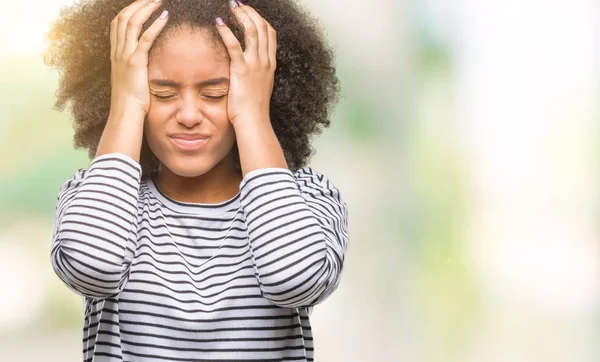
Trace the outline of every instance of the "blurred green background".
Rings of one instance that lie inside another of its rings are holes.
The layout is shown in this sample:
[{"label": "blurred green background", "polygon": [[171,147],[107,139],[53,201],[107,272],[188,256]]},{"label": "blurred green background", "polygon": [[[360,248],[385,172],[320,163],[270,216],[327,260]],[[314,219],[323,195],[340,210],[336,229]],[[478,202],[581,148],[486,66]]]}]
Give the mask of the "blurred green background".
[{"label": "blurred green background", "polygon": [[[600,361],[600,217],[599,173],[600,9],[594,1],[576,0],[500,2],[456,0],[381,0],[367,1],[301,0],[322,21],[335,51],[344,94],[330,128],[313,142],[317,151],[311,165],[335,182],[350,207],[350,244],[342,282],[337,292],[313,311],[317,361],[415,361],[422,362],[567,361]],[[1,2],[6,15],[0,23],[0,170],[0,277],[4,286],[0,300],[0,361],[81,361],[82,300],[60,283],[51,268],[49,256],[57,194],[62,183],[90,162],[83,150],[73,150],[70,117],[52,110],[58,75],[42,64],[43,35],[60,8],[72,0],[49,0],[42,2]]]}]

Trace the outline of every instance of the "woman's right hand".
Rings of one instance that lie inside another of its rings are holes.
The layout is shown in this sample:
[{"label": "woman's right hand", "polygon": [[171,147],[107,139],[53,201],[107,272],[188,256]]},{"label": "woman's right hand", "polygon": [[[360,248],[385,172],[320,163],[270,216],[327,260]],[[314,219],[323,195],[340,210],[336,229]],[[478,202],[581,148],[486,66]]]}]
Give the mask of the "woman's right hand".
[{"label": "woman's right hand", "polygon": [[110,35],[111,51],[110,55],[111,63],[111,114],[121,115],[139,111],[141,115],[145,117],[149,110],[150,104],[150,94],[148,82],[148,54],[152,45],[168,21],[168,13],[166,9],[145,32],[140,38],[142,27],[149,18],[161,5],[161,0],[137,0],[122,10],[111,22]]}]

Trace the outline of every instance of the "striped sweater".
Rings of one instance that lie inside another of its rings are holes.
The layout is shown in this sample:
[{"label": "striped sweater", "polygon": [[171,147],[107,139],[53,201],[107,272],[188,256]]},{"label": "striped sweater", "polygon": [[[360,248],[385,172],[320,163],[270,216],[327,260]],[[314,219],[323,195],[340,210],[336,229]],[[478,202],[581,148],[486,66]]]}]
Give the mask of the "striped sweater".
[{"label": "striped sweater", "polygon": [[71,289],[84,297],[83,361],[312,361],[314,351],[309,316],[312,306],[322,301],[335,290],[339,282],[348,240],[347,225],[347,207],[339,192],[325,176],[308,167],[293,172],[279,168],[268,168],[251,171],[243,178],[238,195],[220,204],[179,203],[162,193],[153,178],[141,179],[141,166],[127,155],[112,153],[95,158],[87,169],[81,169],[59,189],[51,258],[56,275]]}]

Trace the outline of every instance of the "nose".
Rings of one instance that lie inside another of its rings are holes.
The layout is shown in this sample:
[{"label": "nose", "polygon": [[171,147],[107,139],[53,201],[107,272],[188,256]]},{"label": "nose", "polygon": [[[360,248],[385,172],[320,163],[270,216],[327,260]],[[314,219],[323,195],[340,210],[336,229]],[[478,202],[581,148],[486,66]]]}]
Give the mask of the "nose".
[{"label": "nose", "polygon": [[191,128],[200,123],[204,119],[203,115],[196,98],[195,97],[185,96],[187,97],[182,97],[176,119],[180,123],[184,125],[189,128]]}]

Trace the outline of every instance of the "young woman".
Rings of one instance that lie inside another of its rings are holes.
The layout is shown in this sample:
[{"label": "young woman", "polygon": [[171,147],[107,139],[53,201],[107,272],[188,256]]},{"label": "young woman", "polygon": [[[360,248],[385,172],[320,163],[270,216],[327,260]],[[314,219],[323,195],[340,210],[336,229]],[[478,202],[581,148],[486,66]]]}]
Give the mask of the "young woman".
[{"label": "young woman", "polygon": [[329,125],[328,116],[337,99],[338,85],[332,56],[315,21],[292,1],[254,0],[244,4],[222,0],[141,0],[125,4],[120,0],[83,1],[64,10],[50,32],[51,43],[45,61],[61,71],[57,108],[72,104],[76,147],[87,148],[92,159],[89,168],[78,170],[59,192],[51,257],[55,272],[71,290],[85,297],[84,361],[312,361],[313,342],[309,318],[311,307],[326,299],[338,286],[348,240],[346,204],[331,181],[305,164],[311,154],[310,137]]}]

